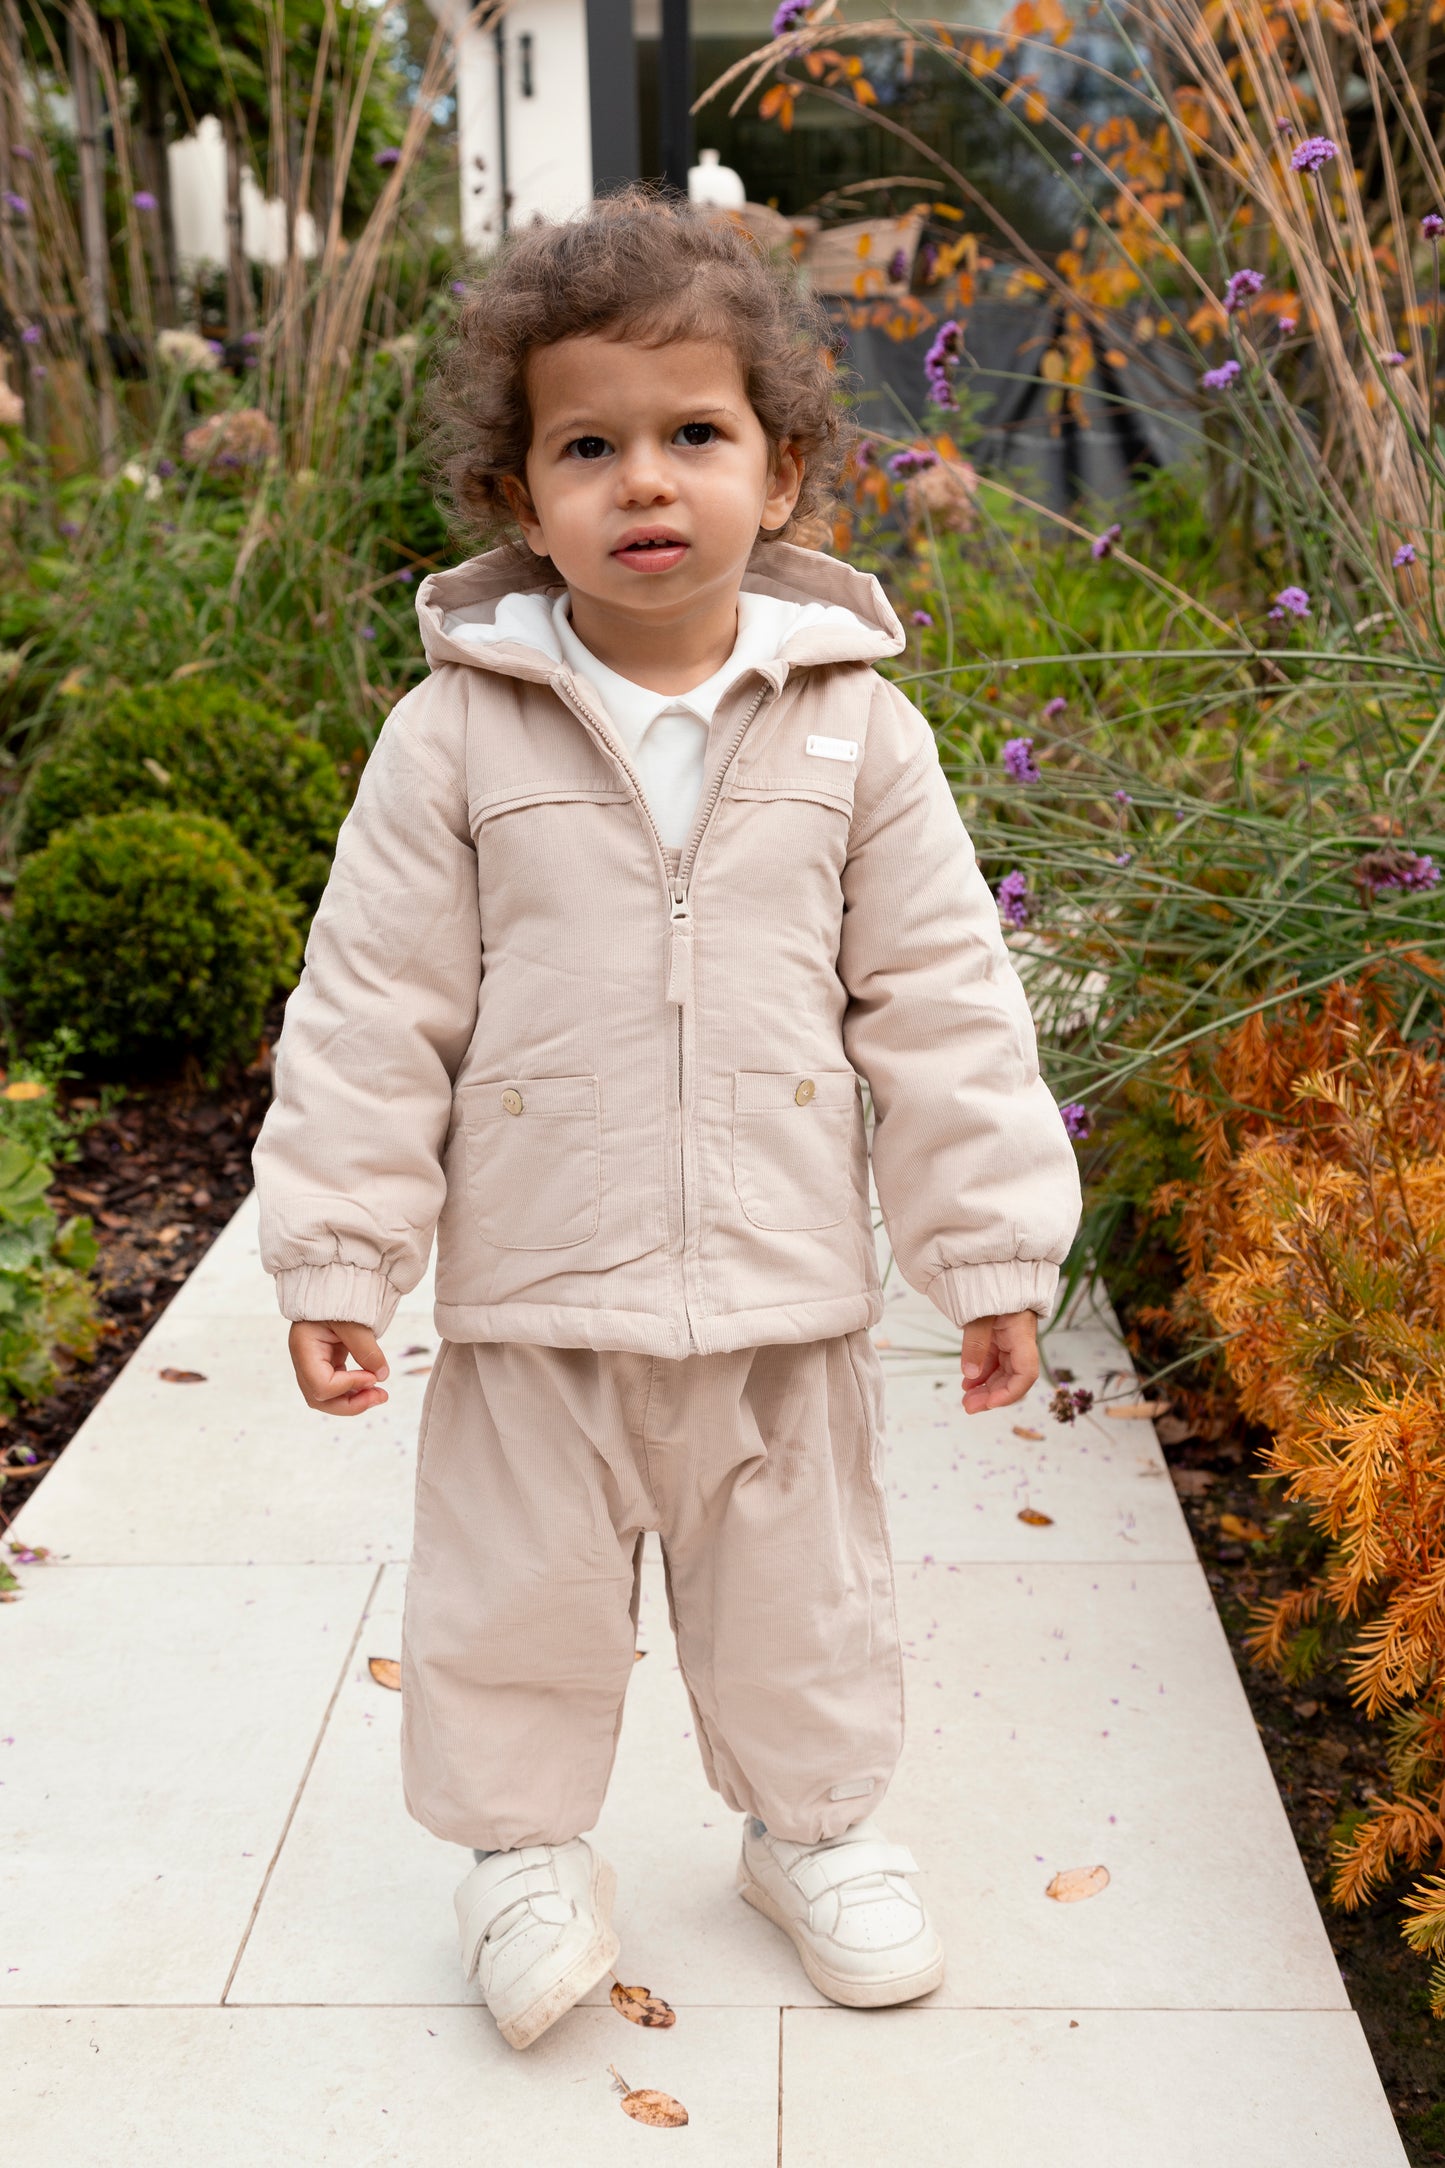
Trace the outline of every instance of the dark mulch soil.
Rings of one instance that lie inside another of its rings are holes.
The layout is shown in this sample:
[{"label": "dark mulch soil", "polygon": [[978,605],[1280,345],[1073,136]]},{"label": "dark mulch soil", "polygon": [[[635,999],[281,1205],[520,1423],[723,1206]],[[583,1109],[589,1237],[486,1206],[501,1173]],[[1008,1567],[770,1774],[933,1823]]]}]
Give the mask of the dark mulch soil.
[{"label": "dark mulch soil", "polygon": [[0,1530],[8,1523],[251,1187],[250,1152],[269,1098],[269,1073],[265,1067],[236,1079],[220,1097],[174,1087],[130,1091],[111,1115],[94,1123],[80,1138],[78,1159],[59,1167],[50,1199],[59,1216],[90,1215],[101,1241],[98,1280],[105,1335],[92,1363],[71,1367],[52,1396],[0,1426]]},{"label": "dark mulch soil", "polygon": [[1347,1913],[1330,1902],[1332,1832],[1342,1813],[1369,1808],[1371,1791],[1389,1795],[1390,1781],[1382,1750],[1383,1726],[1366,1722],[1351,1699],[1341,1664],[1293,1687],[1253,1662],[1243,1646],[1251,1606],[1291,1585],[1290,1569],[1262,1552],[1256,1541],[1232,1539],[1219,1528],[1223,1514],[1266,1528],[1281,1515],[1297,1516],[1303,1510],[1285,1499],[1283,1478],[1262,1479],[1259,1453],[1251,1444],[1229,1434],[1211,1444],[1196,1440],[1165,1447],[1175,1481],[1249,1701],[1352,2003],[1362,2023],[1410,2161],[1417,2168],[1445,2165],[1445,2024],[1429,2015],[1428,1961],[1412,1952],[1401,1936],[1400,1899],[1413,1879],[1404,1873],[1368,1905]]}]

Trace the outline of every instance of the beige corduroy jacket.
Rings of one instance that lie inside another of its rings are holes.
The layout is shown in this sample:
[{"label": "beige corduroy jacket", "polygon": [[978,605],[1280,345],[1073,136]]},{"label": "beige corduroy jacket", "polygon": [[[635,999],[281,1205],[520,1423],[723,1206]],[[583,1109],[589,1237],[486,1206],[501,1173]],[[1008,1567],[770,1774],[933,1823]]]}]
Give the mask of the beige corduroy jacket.
[{"label": "beige corduroy jacket", "polygon": [[872,1096],[875,1187],[901,1273],[952,1321],[1027,1308],[1047,1316],[1081,1207],[1074,1151],[1039,1069],[1031,1016],[924,717],[871,666],[905,639],[877,582],[815,552],[772,543],[758,548],[745,585],[789,600],[843,603],[860,623],[804,626],[724,693],[710,731],[706,777],[689,843],[669,860],[628,757],[585,680],[515,639],[483,647],[453,637],[459,622],[488,623],[501,595],[526,583],[514,557],[495,551],[424,581],[417,605],[431,671],[385,722],[345,824],[277,1047],[275,1093],[254,1153],[263,1258],[288,1318],[361,1321],[382,1332],[437,1245],[435,1328],[445,1338],[636,1350],[666,1357],[846,1334],[881,1316],[860,1078]]}]

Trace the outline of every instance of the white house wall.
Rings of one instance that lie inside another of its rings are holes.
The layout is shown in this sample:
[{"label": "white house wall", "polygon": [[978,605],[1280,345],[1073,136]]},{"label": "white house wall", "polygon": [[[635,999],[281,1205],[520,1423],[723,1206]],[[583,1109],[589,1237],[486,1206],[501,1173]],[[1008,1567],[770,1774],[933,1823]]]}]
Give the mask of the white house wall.
[{"label": "white house wall", "polygon": [[[195,133],[170,144],[168,151],[175,239],[178,258],[187,269],[202,263],[224,264],[227,251],[225,220],[226,197],[225,148],[221,124],[214,115],[202,117]],[[267,199],[247,169],[243,171],[241,185],[242,239],[245,253],[251,261],[272,264],[285,261],[285,209],[280,199]],[[303,257],[315,254],[315,231],[308,212],[298,218],[298,244]]]},{"label": "white house wall", "polygon": [[[510,224],[520,224],[537,215],[559,218],[580,209],[592,195],[592,156],[585,0],[514,0],[503,16],[507,101],[507,174]],[[461,1],[428,0],[437,16],[457,26],[457,118],[463,240],[479,252],[494,246],[502,231],[496,42],[492,29],[468,25]],[[525,38],[530,38],[531,96],[523,94]]]}]

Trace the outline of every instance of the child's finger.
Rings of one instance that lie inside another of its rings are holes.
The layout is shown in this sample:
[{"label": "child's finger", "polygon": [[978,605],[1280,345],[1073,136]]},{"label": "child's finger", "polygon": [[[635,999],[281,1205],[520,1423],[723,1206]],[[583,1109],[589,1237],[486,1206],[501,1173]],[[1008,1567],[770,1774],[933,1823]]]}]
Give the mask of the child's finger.
[{"label": "child's finger", "polygon": [[982,1381],[997,1367],[998,1355],[994,1329],[995,1321],[992,1317],[982,1317],[970,1321],[964,1328],[962,1338],[961,1361],[962,1374],[966,1387]]},{"label": "child's finger", "polygon": [[384,1378],[389,1373],[386,1358],[371,1328],[354,1322],[338,1321],[332,1327],[333,1332],[360,1369],[370,1373],[376,1378]]}]

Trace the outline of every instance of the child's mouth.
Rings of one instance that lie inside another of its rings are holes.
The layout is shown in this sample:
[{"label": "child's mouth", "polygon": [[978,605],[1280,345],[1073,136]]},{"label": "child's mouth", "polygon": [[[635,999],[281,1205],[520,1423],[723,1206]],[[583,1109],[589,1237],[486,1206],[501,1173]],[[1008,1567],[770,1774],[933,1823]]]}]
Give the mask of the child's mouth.
[{"label": "child's mouth", "polygon": [[645,573],[660,573],[673,569],[681,563],[689,546],[674,535],[663,533],[630,537],[612,553],[615,561]]}]

